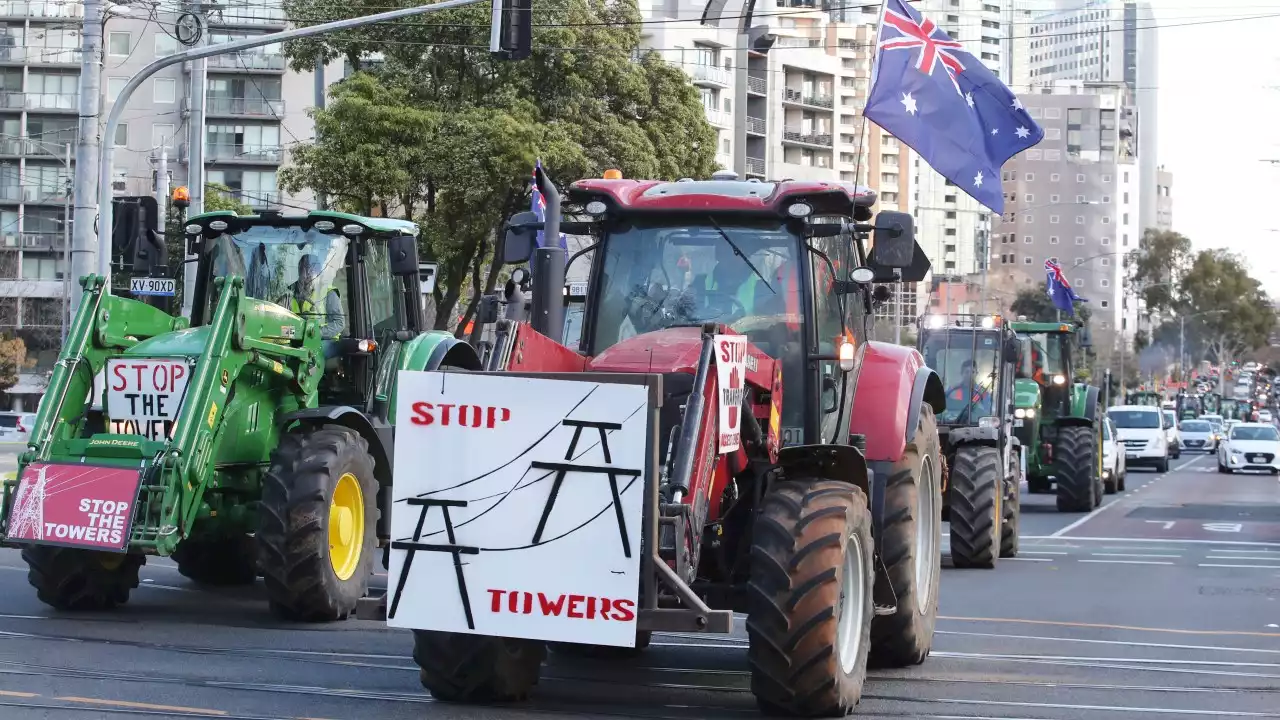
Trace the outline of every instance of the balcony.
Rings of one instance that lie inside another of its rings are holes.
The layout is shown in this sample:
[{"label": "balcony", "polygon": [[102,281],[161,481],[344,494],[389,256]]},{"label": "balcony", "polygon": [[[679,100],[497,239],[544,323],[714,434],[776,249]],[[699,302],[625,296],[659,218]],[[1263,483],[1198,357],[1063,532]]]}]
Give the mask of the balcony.
[{"label": "balcony", "polygon": [[782,141],[786,142],[816,147],[831,148],[833,144],[833,136],[830,134],[817,133],[810,131],[804,131],[794,128],[785,128],[783,132]]},{"label": "balcony", "polygon": [[232,27],[260,27],[283,28],[286,24],[286,17],[282,8],[276,7],[265,7],[260,4],[241,4],[231,3],[221,7],[210,15],[210,24],[215,26]]},{"label": "balcony", "polygon": [[206,162],[211,161],[253,163],[265,162],[275,164],[280,162],[283,151],[280,145],[238,145],[231,143],[206,143]]},{"label": "balcony", "polygon": [[286,61],[283,55],[246,52],[240,53],[230,53],[208,57],[208,69],[213,70],[227,70],[244,72],[255,71],[264,71],[283,72],[286,68]]},{"label": "balcony", "polygon": [[785,88],[783,95],[783,102],[788,103],[795,104],[826,109],[831,110],[834,106],[834,97],[830,95],[825,95],[807,94],[799,90],[795,90],[790,88]]},{"label": "balcony", "polygon": [[766,121],[762,118],[751,117],[749,115],[746,119],[746,132],[749,134],[764,136],[766,133]]},{"label": "balcony", "polygon": [[691,75],[695,85],[703,85],[724,88],[730,87],[731,83],[731,75],[730,71],[717,67],[701,64],[694,65]]},{"label": "balcony", "polygon": [[766,162],[764,158],[760,158],[746,157],[746,174],[763,177],[765,174]]},{"label": "balcony", "polygon": [[18,185],[10,185],[6,186],[0,186],[0,202],[16,203],[21,202],[23,195],[23,188]]},{"label": "balcony", "polygon": [[774,47],[781,48],[823,48],[824,44],[822,39],[816,38],[778,37],[774,44]]},{"label": "balcony", "polygon": [[[78,112],[79,96],[75,93],[22,93],[23,100],[19,106],[28,110]],[[3,107],[11,107],[8,102],[4,102]]]},{"label": "balcony", "polygon": [[708,121],[714,126],[722,128],[732,128],[732,114],[721,111],[706,108],[705,113]]},{"label": "balcony", "polygon": [[21,246],[23,250],[34,251],[48,251],[63,250],[65,246],[63,232],[26,232],[21,234]]},{"label": "balcony", "polygon": [[66,198],[66,191],[49,186],[40,185],[42,186],[22,186],[22,202],[32,204],[62,204]]},{"label": "balcony", "polygon": [[0,3],[0,17],[60,20],[83,18],[83,4],[69,0],[38,2],[30,2],[19,0],[9,0]]},{"label": "balcony", "polygon": [[767,95],[767,78],[763,77],[758,77],[749,75],[747,79],[747,88],[749,93],[763,96]]},{"label": "balcony", "polygon": [[211,115],[246,117],[279,117],[285,113],[285,103],[280,99],[246,98],[207,97],[206,102],[206,114]]}]

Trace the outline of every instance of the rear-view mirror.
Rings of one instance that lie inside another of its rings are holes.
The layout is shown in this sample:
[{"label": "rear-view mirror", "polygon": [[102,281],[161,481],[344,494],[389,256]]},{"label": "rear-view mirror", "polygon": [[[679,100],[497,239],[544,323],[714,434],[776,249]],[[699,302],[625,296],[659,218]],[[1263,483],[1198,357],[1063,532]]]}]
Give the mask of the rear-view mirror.
[{"label": "rear-view mirror", "polygon": [[396,276],[419,275],[419,262],[417,242],[417,238],[410,235],[398,235],[388,240],[388,250],[392,274]]},{"label": "rear-view mirror", "polygon": [[536,232],[543,226],[533,211],[525,211],[512,216],[508,221],[505,236],[503,258],[505,264],[516,264],[527,262],[532,255],[536,242]]},{"label": "rear-view mirror", "polygon": [[871,259],[874,264],[893,269],[904,269],[911,266],[915,249],[914,226],[912,215],[906,213],[886,210],[877,214],[874,221],[873,240]]},{"label": "rear-view mirror", "polygon": [[1015,338],[1008,338],[1004,345],[1004,362],[1016,364],[1020,356],[1020,342]]}]

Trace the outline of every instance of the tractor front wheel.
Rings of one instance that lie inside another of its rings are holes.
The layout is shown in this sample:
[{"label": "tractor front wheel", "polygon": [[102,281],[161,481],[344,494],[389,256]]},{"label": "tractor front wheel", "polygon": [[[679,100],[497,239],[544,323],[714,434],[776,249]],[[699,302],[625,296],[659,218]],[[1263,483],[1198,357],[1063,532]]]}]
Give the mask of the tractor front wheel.
[{"label": "tractor front wheel", "polygon": [[171,556],[177,565],[179,573],[199,584],[214,586],[233,586],[253,584],[258,576],[257,547],[253,538],[247,534],[224,538],[214,538],[204,537],[182,540]]},{"label": "tractor front wheel", "polygon": [[881,534],[876,540],[880,561],[877,573],[877,603],[894,603],[897,607],[891,614],[877,614],[872,621],[870,663],[879,667],[901,667],[922,663],[930,653],[936,620],[941,569],[941,494],[939,478],[939,444],[935,414],[930,406],[922,403],[916,432],[900,460],[891,466],[886,483]]},{"label": "tractor front wheel", "polygon": [[870,642],[869,630],[873,613],[873,538],[867,496],[854,485],[830,480],[799,479],[774,483],[763,499],[752,532],[750,581],[748,587],[748,654],[752,691],[765,714],[810,717],[845,716],[859,702],[864,684]]},{"label": "tractor front wheel", "polygon": [[996,448],[976,446],[962,446],[957,451],[949,478],[950,538],[951,557],[956,568],[994,568],[997,562],[1003,520],[1002,505],[1004,486],[1001,457]]},{"label": "tractor front wheel", "polygon": [[1020,483],[1017,479],[1018,475],[1015,473],[1014,480],[1010,482],[1012,489],[1006,488],[1006,496],[1002,508],[1002,523],[1000,545],[1000,558],[1016,558],[1019,548],[1020,500]]},{"label": "tractor front wheel", "polygon": [[70,611],[91,611],[111,609],[128,601],[131,590],[139,586],[139,570],[146,560],[143,555],[114,553],[41,545],[30,545],[23,548],[21,556],[28,565],[28,581],[36,589],[38,600],[59,610]]},{"label": "tractor front wheel", "polygon": [[415,630],[413,658],[420,669],[420,683],[438,700],[448,702],[507,702],[525,700],[539,680],[541,667],[546,655],[546,645],[538,641],[457,633]]},{"label": "tractor front wheel", "polygon": [[572,657],[589,658],[609,660],[630,658],[639,656],[649,647],[652,637],[651,631],[637,631],[634,647],[617,646],[560,642],[548,643],[549,649],[557,654]]},{"label": "tractor front wheel", "polygon": [[377,541],[374,533],[380,513],[376,501],[378,488],[367,440],[352,428],[336,425],[301,427],[283,434],[264,480],[257,535],[260,563],[273,612],[287,619],[316,623],[344,619],[353,612],[358,600],[365,595],[373,565]]},{"label": "tractor front wheel", "polygon": [[1054,450],[1057,495],[1056,504],[1059,512],[1089,512],[1097,506],[1100,481],[1097,476],[1098,460],[1098,451],[1093,428],[1077,426],[1060,427]]}]

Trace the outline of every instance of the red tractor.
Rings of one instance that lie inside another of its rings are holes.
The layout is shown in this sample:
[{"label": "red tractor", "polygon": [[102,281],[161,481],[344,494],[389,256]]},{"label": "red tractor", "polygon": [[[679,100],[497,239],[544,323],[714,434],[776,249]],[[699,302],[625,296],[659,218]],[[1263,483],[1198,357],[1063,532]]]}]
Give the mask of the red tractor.
[{"label": "red tractor", "polygon": [[[560,222],[560,195],[541,173],[538,181],[548,205],[545,223],[524,212],[510,222],[503,257],[510,264],[533,258],[531,319],[499,321],[488,372],[566,378],[645,376],[660,396],[646,508],[635,648],[559,644],[552,649],[598,656],[643,650],[653,631],[729,633],[736,613],[746,613],[752,690],[765,713],[807,717],[847,715],[860,700],[867,666],[898,667],[922,663],[931,650],[940,580],[941,477],[935,413],[946,407],[941,382],[915,349],[868,340],[877,283],[921,280],[929,265],[916,243],[910,215],[886,211],[873,216],[874,192],[834,183],[793,181],[587,179],[571,185],[566,204],[582,222]],[[438,699],[463,702],[517,700],[531,692],[546,654],[546,642],[415,629],[415,656],[424,686]],[[568,295],[563,249],[536,247],[539,229],[552,239],[562,230],[596,239],[566,262],[590,263],[577,350],[566,348],[563,316]],[[745,375],[720,384],[716,367],[730,358],[727,339],[746,335]],[[742,418],[740,447],[722,454],[715,443],[722,411]]]}]

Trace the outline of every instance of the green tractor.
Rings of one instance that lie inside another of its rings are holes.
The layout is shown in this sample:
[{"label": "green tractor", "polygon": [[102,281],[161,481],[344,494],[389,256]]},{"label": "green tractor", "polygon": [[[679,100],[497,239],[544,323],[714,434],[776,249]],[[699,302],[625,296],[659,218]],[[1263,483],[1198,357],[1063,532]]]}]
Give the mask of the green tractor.
[{"label": "green tractor", "polygon": [[1055,486],[1059,512],[1086,512],[1100,506],[1104,492],[1102,473],[1102,411],[1099,404],[1099,388],[1072,381],[1076,330],[1074,324],[1054,322],[1031,322],[1020,320],[1009,324],[1021,341],[1022,353],[1015,382],[1015,410],[1014,433],[1026,450],[1028,490],[1033,493],[1047,493]]},{"label": "green tractor", "polygon": [[6,546],[20,546],[39,600],[63,610],[103,610],[126,602],[148,555],[172,556],[182,574],[202,585],[239,585],[263,576],[272,611],[284,618],[318,623],[346,618],[366,593],[378,546],[387,546],[397,370],[480,369],[474,350],[445,332],[426,332],[418,277],[417,226],[409,222],[318,211],[300,215],[209,213],[190,218],[184,232],[199,261],[190,319],[167,314],[144,301],[106,293],[102,276],[83,278],[84,296],[63,347],[14,480],[5,481],[0,522]]},{"label": "green tractor", "polygon": [[1142,390],[1132,391],[1126,394],[1125,404],[1130,405],[1161,407],[1163,399],[1161,393],[1154,391]]},{"label": "green tractor", "polygon": [[1023,463],[1020,442],[1012,435],[1014,364],[1019,355],[1018,339],[998,316],[952,315],[927,315],[920,324],[918,347],[927,365],[940,375],[946,394],[946,409],[936,417],[944,465],[942,518],[950,522],[950,553],[955,568],[994,567],[1000,557],[1016,557],[1018,546],[1019,497]]}]

